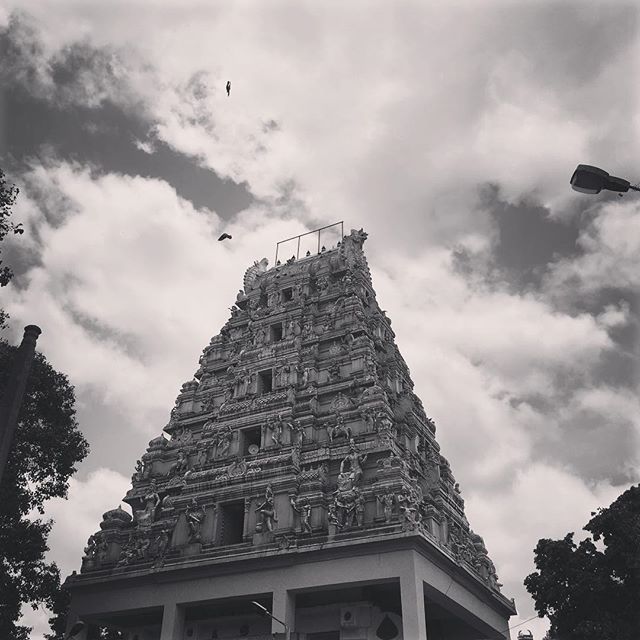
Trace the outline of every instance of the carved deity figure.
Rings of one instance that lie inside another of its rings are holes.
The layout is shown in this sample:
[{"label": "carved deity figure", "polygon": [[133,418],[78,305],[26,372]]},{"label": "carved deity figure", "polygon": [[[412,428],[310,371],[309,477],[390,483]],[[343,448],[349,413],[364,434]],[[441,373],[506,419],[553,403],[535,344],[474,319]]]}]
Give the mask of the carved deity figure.
[{"label": "carved deity figure", "polygon": [[313,324],[311,320],[306,320],[303,325],[302,332],[302,336],[304,339],[308,339],[312,337],[313,335]]},{"label": "carved deity figure", "polygon": [[369,352],[365,352],[364,356],[363,365],[363,369],[366,376],[376,376],[376,366],[372,356]]},{"label": "carved deity figure", "polygon": [[368,454],[359,454],[354,440],[351,437],[349,445],[349,454],[341,461],[340,468],[340,474],[344,473],[346,467],[348,466],[352,480],[355,485],[358,485],[362,477],[363,473],[362,465],[367,461]]},{"label": "carved deity figure", "polygon": [[284,364],[276,369],[276,373],[275,378],[276,382],[276,386],[280,387],[285,386],[289,383],[289,375],[292,367],[288,364]]},{"label": "carved deity figure", "polygon": [[155,520],[156,512],[157,508],[160,503],[160,498],[157,492],[156,483],[152,479],[148,492],[144,497],[145,505],[143,509],[141,510],[134,511],[134,519],[139,526],[150,526]]},{"label": "carved deity figure", "polygon": [[339,381],[340,377],[340,365],[337,363],[333,363],[328,369],[328,378],[329,382]]},{"label": "carved deity figure", "polygon": [[336,511],[336,506],[333,502],[328,506],[327,515],[328,523],[337,527],[337,528],[341,528],[341,524]]},{"label": "carved deity figure", "polygon": [[136,560],[137,556],[136,546],[136,542],[133,538],[133,535],[131,534],[126,544],[122,548],[120,553],[120,557],[117,563],[116,567],[128,566],[132,562]]},{"label": "carved deity figure", "polygon": [[169,545],[169,535],[167,530],[163,529],[160,533],[154,540],[153,545],[153,555],[156,561],[156,565],[160,565],[164,562],[164,558],[166,554],[167,549]]},{"label": "carved deity figure", "polygon": [[312,528],[310,522],[311,512],[312,508],[307,498],[300,499],[296,500],[292,495],[290,502],[293,509],[299,515],[300,519],[301,533],[312,533]]},{"label": "carved deity figure", "polygon": [[134,549],[135,556],[137,560],[142,560],[146,559],[150,545],[150,540],[146,538],[139,538],[136,543]]},{"label": "carved deity figure", "polygon": [[395,497],[392,491],[384,494],[377,496],[377,500],[381,503],[385,520],[386,523],[390,523],[393,515],[393,509]]},{"label": "carved deity figure", "polygon": [[84,549],[84,554],[86,558],[95,558],[97,554],[98,550],[98,543],[96,535],[90,535],[89,539],[88,539],[86,547]]},{"label": "carved deity figure", "polygon": [[308,367],[303,367],[300,382],[300,387],[302,388],[306,388],[309,382],[309,379],[310,371]]},{"label": "carved deity figure", "polygon": [[283,429],[281,417],[275,418],[271,416],[263,426],[264,434],[266,437],[270,439],[271,443],[274,447],[280,447],[282,443],[282,435]]},{"label": "carved deity figure", "polygon": [[351,439],[352,433],[350,427],[345,424],[343,415],[338,414],[335,425],[329,425],[327,428],[328,437],[330,442],[333,443],[334,439],[341,435],[347,437],[345,438]]},{"label": "carved deity figure", "polygon": [[253,341],[255,347],[260,347],[264,345],[265,339],[265,331],[262,326],[258,326],[255,331]]},{"label": "carved deity figure", "polygon": [[241,397],[244,393],[246,386],[247,376],[247,372],[244,370],[240,370],[235,373],[233,380],[233,397]]},{"label": "carved deity figure", "polygon": [[278,305],[280,301],[280,291],[271,289],[267,294],[267,306],[272,309]]},{"label": "carved deity figure", "polygon": [[274,496],[271,484],[268,484],[265,491],[265,498],[262,504],[257,507],[256,512],[260,513],[261,517],[261,522],[257,522],[256,529],[259,533],[265,530],[272,532],[274,528],[274,524],[278,521],[275,511]]},{"label": "carved deity figure", "polygon": [[375,418],[373,410],[368,408],[361,411],[360,414],[364,422],[365,426],[365,431],[374,431],[375,427]]},{"label": "carved deity figure", "polygon": [[403,528],[414,529],[420,522],[420,516],[418,499],[414,492],[408,492],[406,491],[399,494],[396,498],[402,518],[403,524]]},{"label": "carved deity figure", "polygon": [[182,448],[189,443],[192,439],[193,435],[189,429],[182,427],[175,432],[170,442],[170,446],[174,448]]},{"label": "carved deity figure", "polygon": [[101,538],[98,544],[97,553],[98,562],[103,564],[107,561],[108,553],[109,546],[105,538]]},{"label": "carved deity figure", "polygon": [[139,482],[143,479],[144,473],[144,466],[141,460],[137,460],[135,468],[135,472],[132,478],[132,482]]},{"label": "carved deity figure", "polygon": [[217,434],[216,443],[216,453],[217,457],[222,458],[226,457],[229,451],[233,435],[232,431],[229,425],[227,425]]},{"label": "carved deity figure", "polygon": [[189,530],[189,542],[201,542],[201,526],[204,519],[204,512],[198,505],[195,496],[187,506],[185,512],[186,519]]},{"label": "carved deity figure", "polygon": [[198,450],[195,463],[198,468],[202,468],[207,464],[208,458],[208,448],[201,446]]},{"label": "carved deity figure", "polygon": [[178,457],[173,469],[176,475],[181,475],[185,473],[188,469],[188,456],[184,450],[180,450],[178,453]]},{"label": "carved deity figure", "polygon": [[390,441],[396,435],[396,431],[392,421],[384,412],[381,411],[376,414],[376,424],[378,433],[381,438],[385,440]]},{"label": "carved deity figure", "polygon": [[356,508],[360,493],[354,482],[353,472],[342,472],[338,474],[337,483],[337,488],[334,494],[334,500],[335,512],[338,523],[338,528],[342,528],[357,525],[357,515]]},{"label": "carved deity figure", "polygon": [[304,429],[298,420],[292,420],[286,423],[291,433],[291,441],[294,443],[298,443],[302,444],[304,440]]},{"label": "carved deity figure", "polygon": [[296,473],[299,473],[301,469],[301,452],[302,444],[300,440],[293,445],[291,454],[292,464],[293,468]]}]

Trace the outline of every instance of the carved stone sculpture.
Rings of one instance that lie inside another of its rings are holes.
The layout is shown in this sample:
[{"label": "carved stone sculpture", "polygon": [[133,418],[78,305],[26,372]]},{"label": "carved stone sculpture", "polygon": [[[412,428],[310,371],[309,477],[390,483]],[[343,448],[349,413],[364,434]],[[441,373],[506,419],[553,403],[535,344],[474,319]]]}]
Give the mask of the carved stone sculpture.
[{"label": "carved stone sculpture", "polygon": [[393,515],[393,508],[395,500],[395,496],[392,492],[388,492],[381,495],[376,496],[377,500],[381,503],[383,511],[384,517],[386,523],[390,523],[392,519]]},{"label": "carved stone sculpture", "polygon": [[293,420],[289,422],[288,421],[287,425],[291,433],[291,441],[294,443],[298,443],[302,444],[304,440],[304,429],[298,420]]},{"label": "carved stone sculpture", "polygon": [[204,512],[198,505],[195,496],[187,506],[185,511],[185,515],[189,531],[189,542],[201,542],[201,527],[204,517]]},{"label": "carved stone sculpture", "polygon": [[165,528],[155,537],[153,544],[153,556],[155,560],[155,566],[163,566],[165,557],[169,544],[169,533]]},{"label": "carved stone sculpture", "polygon": [[299,514],[302,533],[312,533],[312,528],[310,523],[311,511],[311,506],[307,498],[303,498],[297,500],[292,496],[289,500],[294,511]]},{"label": "carved stone sculpture", "polygon": [[351,473],[351,477],[354,485],[358,485],[362,477],[363,473],[362,465],[366,462],[368,455],[359,453],[354,440],[350,438],[349,453],[341,462],[340,467],[340,474],[344,473],[347,467]]},{"label": "carved stone sculpture", "polygon": [[232,441],[233,433],[229,425],[226,425],[222,430],[218,432],[216,440],[217,447],[216,450],[216,457],[223,458],[227,456]]},{"label": "carved stone sculpture", "polygon": [[142,527],[146,527],[151,525],[155,521],[157,508],[160,503],[160,498],[157,490],[155,481],[152,480],[148,491],[144,498],[145,505],[143,509],[134,511],[134,517],[136,524]]},{"label": "carved stone sculpture", "polygon": [[95,534],[90,536],[84,549],[84,554],[85,558],[93,559],[97,556],[98,548],[98,542]]},{"label": "carved stone sculpture", "polygon": [[275,447],[280,447],[282,443],[282,430],[283,432],[281,417],[275,418],[271,416],[263,426],[264,437],[265,443]]},{"label": "carved stone sculpture", "polygon": [[327,428],[327,432],[330,442],[333,443],[334,439],[340,436],[343,436],[350,440],[352,433],[350,427],[345,424],[344,419],[342,415],[338,414],[335,425],[329,425]]},{"label": "carved stone sculpture", "polygon": [[256,529],[259,533],[265,530],[272,532],[274,528],[274,524],[278,521],[275,511],[274,496],[271,484],[266,486],[264,502],[256,508],[256,512],[260,513],[261,517],[261,522],[257,522]]}]

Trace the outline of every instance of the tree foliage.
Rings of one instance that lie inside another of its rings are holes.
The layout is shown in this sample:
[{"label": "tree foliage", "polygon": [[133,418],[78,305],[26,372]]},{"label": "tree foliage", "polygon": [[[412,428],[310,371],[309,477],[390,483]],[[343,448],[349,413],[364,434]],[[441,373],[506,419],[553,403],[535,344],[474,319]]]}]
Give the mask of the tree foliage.
[{"label": "tree foliage", "polygon": [[[59,591],[60,579],[59,571],[55,563],[46,563],[47,539],[53,522],[33,517],[33,513],[43,514],[45,501],[57,497],[66,497],[69,479],[76,470],[75,465],[88,454],[88,444],[80,432],[75,417],[75,402],[74,391],[66,376],[54,370],[41,353],[36,352],[25,392],[14,439],[0,487],[0,606],[0,638],[27,638],[29,629],[16,625],[22,604],[28,603],[35,607],[42,604],[53,609]],[[17,348],[0,339],[0,394],[6,385]]]},{"label": "tree foliage", "polygon": [[637,640],[640,636],[640,527],[640,485],[629,489],[607,508],[598,510],[584,528],[592,535],[576,545],[571,532],[561,540],[540,539],[535,550],[535,562],[537,570],[525,579],[525,586],[534,599],[539,616],[547,616],[551,622],[550,638],[561,640]]},{"label": "tree foliage", "polygon": [[[18,234],[22,234],[24,231],[21,224],[15,225],[10,219],[11,209],[15,202],[19,192],[18,188],[13,185],[9,185],[6,181],[4,172],[0,168],[0,243],[9,233]],[[7,266],[2,266],[2,261],[0,258],[0,286],[6,286],[13,276],[12,270]]]},{"label": "tree foliage", "polygon": [[[10,640],[28,640],[30,628],[17,624],[23,604],[44,605],[51,609],[59,608],[66,595],[61,591],[59,570],[55,563],[46,563],[47,539],[53,523],[33,516],[34,512],[43,515],[46,500],[57,497],[66,497],[69,479],[76,470],[74,466],[88,454],[88,444],[78,429],[75,417],[75,400],[74,391],[66,376],[54,370],[41,353],[36,353],[28,380],[9,457],[0,484],[0,638]],[[9,219],[19,190],[6,182],[4,173],[0,168],[0,243],[11,233],[20,235],[24,230]],[[0,396],[6,387],[18,349],[0,338]],[[0,262],[0,286],[8,285],[14,273]],[[5,327],[6,315],[0,308],[0,329]]]}]

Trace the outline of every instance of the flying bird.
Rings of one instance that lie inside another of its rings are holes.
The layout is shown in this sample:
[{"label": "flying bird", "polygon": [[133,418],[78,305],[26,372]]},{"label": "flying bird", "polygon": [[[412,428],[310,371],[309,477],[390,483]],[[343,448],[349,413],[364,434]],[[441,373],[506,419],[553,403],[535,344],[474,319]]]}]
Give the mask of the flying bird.
[{"label": "flying bird", "polygon": [[232,235],[229,234],[225,232],[226,233],[222,233],[218,239],[218,241],[222,241],[226,239],[232,239]]},{"label": "flying bird", "polygon": [[226,86],[226,90],[228,97],[230,94],[231,86],[231,82],[229,81],[227,81]]}]

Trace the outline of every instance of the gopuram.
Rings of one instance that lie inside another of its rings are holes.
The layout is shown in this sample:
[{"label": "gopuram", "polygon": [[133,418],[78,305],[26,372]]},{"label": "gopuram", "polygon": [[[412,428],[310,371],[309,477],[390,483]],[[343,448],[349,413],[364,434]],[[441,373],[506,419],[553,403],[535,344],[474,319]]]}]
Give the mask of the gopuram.
[{"label": "gopuram", "polygon": [[105,513],[98,531],[89,538],[80,570],[65,581],[71,595],[69,626],[83,620],[82,639],[93,624],[122,630],[128,640],[189,640],[293,638],[303,640],[475,640],[509,638],[509,617],[515,614],[514,602],[501,594],[496,571],[481,536],[470,529],[459,488],[435,438],[436,429],[414,392],[409,370],[396,345],[390,320],[378,305],[363,250],[366,232],[353,230],[332,248],[269,267],[265,258],[248,269],[227,323],[203,351],[194,379],[183,384],[163,435],[153,439],[137,464],[125,501],[132,514],[119,507]]}]

